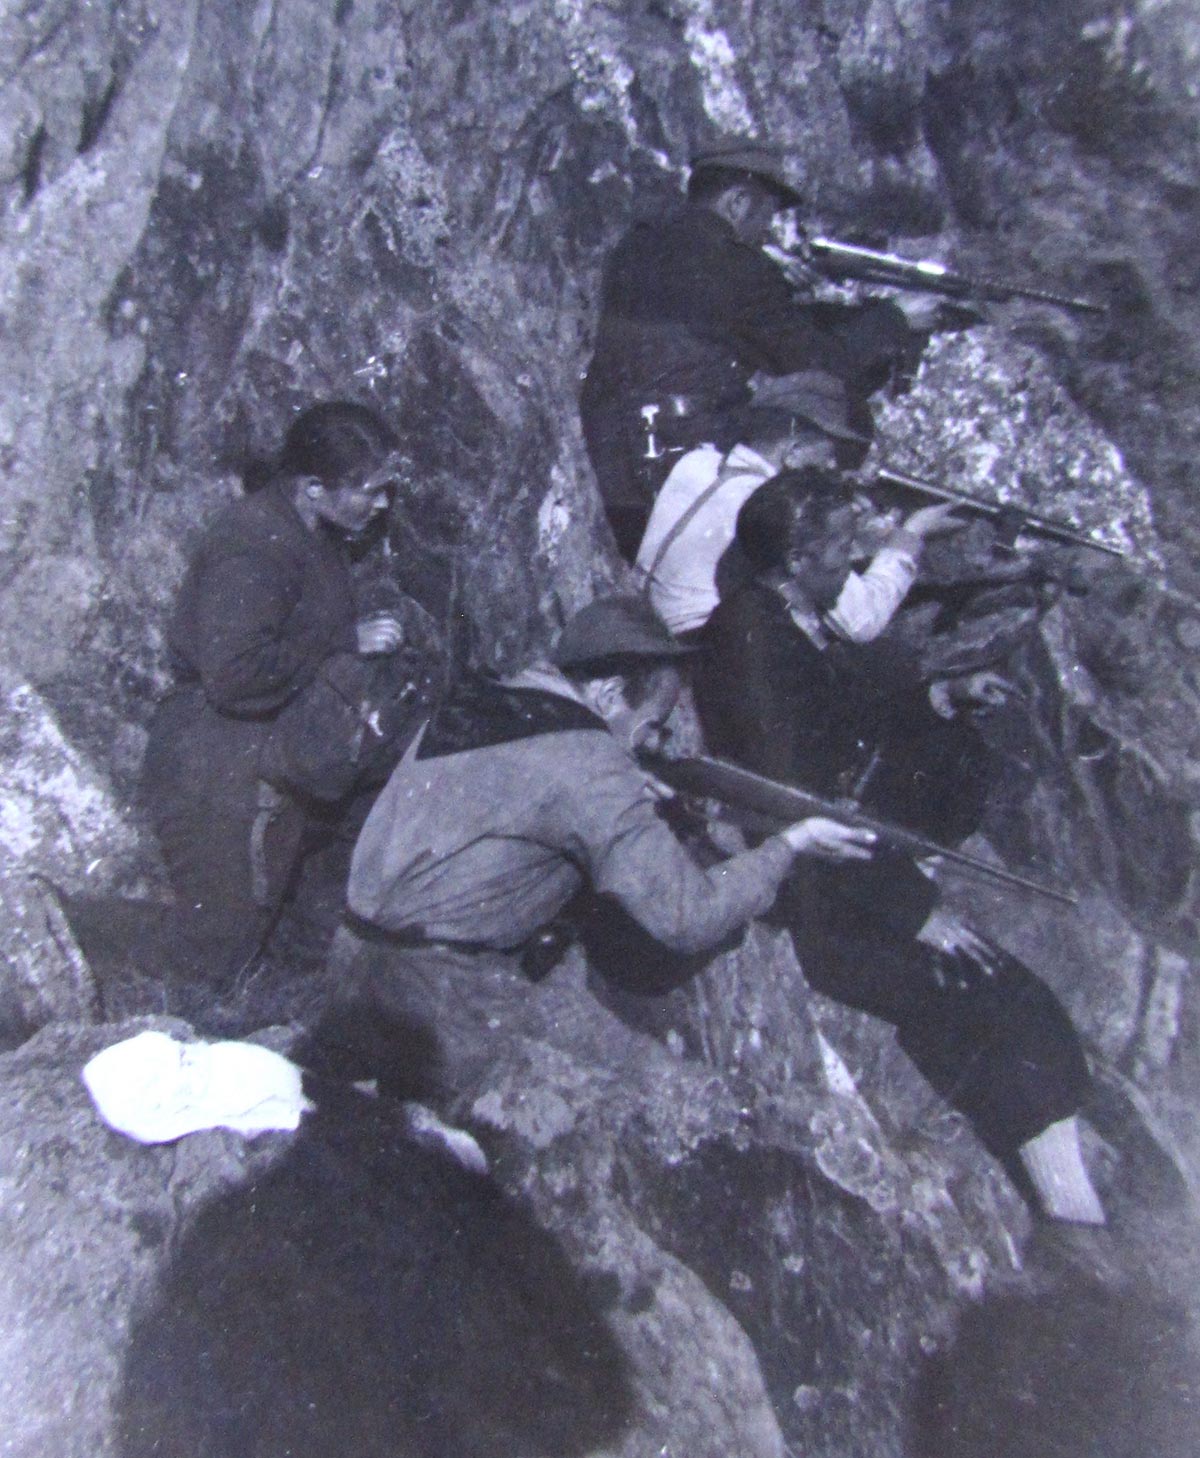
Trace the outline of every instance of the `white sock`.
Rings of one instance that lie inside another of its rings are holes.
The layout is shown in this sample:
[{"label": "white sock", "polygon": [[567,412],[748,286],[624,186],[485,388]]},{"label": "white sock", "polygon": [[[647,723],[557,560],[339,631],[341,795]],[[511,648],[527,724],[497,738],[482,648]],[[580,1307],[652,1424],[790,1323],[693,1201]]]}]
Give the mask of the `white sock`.
[{"label": "white sock", "polygon": [[1105,1214],[1083,1161],[1077,1118],[1073,1116],[1052,1124],[1019,1148],[1020,1157],[1047,1215],[1055,1219],[1093,1225],[1104,1225]]}]

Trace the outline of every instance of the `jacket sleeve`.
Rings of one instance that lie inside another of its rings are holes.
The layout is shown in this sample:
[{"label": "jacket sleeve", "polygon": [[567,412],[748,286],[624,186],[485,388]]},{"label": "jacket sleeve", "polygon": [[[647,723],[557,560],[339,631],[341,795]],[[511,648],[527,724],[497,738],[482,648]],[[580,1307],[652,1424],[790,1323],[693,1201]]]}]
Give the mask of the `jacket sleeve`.
[{"label": "jacket sleeve", "polygon": [[800,774],[808,759],[811,734],[811,683],[794,648],[800,631],[792,626],[781,603],[757,588],[750,588],[721,603],[706,627],[706,641],[698,671],[697,702],[705,738],[711,750],[768,777],[788,781]]},{"label": "jacket sleeve", "polygon": [[819,368],[863,389],[880,384],[893,360],[911,346],[913,336],[901,311],[892,301],[876,300],[844,305],[798,300],[781,269],[761,250],[736,244],[724,253],[724,282],[714,281],[708,300],[710,325],[727,332],[745,363],[774,375]]},{"label": "jacket sleeve", "polygon": [[672,951],[687,954],[706,951],[749,920],[768,911],[795,855],[779,835],[708,870],[698,866],[660,817],[645,777],[608,735],[589,734],[593,747],[579,777],[559,799],[563,848],[584,868],[597,892],[611,894],[648,933]]},{"label": "jacket sleeve", "polygon": [[290,620],[301,591],[301,584],[287,562],[244,550],[223,554],[214,553],[197,563],[188,592],[192,658],[210,703],[221,712],[248,717],[276,712],[312,680],[323,657],[314,643],[290,628]]},{"label": "jacket sleeve", "polygon": [[835,330],[824,328],[808,305],[796,302],[782,271],[760,250],[737,244],[727,249],[722,261],[724,278],[712,278],[706,300],[708,328],[715,334],[724,333],[746,365],[776,375],[803,369],[820,369],[844,379],[853,376],[855,361]]}]

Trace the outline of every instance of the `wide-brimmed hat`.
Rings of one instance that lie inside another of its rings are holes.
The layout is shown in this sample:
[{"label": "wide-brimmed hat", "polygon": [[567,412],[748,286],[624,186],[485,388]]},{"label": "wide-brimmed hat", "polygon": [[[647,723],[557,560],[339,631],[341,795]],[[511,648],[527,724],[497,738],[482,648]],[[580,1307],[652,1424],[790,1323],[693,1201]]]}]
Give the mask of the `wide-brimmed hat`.
[{"label": "wide-brimmed hat", "polygon": [[804,200],[802,193],[789,181],[785,171],[783,153],[779,150],[755,141],[732,139],[705,148],[694,155],[691,162],[692,177],[713,170],[743,174],[765,184],[779,196],[781,208],[801,205]]},{"label": "wide-brimmed hat", "polygon": [[678,641],[645,598],[629,595],[614,595],[596,599],[570,619],[561,632],[550,659],[559,668],[572,669],[616,659],[640,659],[666,661],[690,655],[694,649]]},{"label": "wide-brimmed hat", "polygon": [[834,439],[868,446],[871,440],[852,424],[850,395],[842,380],[824,371],[812,369],[779,376],[756,374],[751,381],[754,409],[793,417],[809,423]]}]

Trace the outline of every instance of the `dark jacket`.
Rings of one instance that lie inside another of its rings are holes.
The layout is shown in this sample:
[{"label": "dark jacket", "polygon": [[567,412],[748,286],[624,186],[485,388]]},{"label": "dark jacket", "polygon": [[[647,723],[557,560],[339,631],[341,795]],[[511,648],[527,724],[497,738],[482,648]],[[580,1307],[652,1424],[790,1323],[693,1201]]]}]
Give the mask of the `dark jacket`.
[{"label": "dark jacket", "polygon": [[[938,899],[937,888],[904,853],[879,851],[863,865],[806,866],[784,886],[777,911],[790,930],[806,979],[820,992],[894,1024],[902,1047],[933,1086],[969,1117],[986,1145],[1003,1158],[1050,1124],[1077,1111],[1087,1090],[1088,1067],[1070,1020],[1050,990],[1024,965],[995,945],[989,974],[968,954],[937,951],[916,938]],[[709,622],[697,687],[698,704],[710,748],[760,772],[836,797],[866,780],[860,798],[876,814],[951,844],[973,830],[982,811],[986,771],[983,744],[970,726],[934,715],[917,672],[885,635],[868,646],[837,642],[820,651],[792,620],[780,595],[758,583],[720,604]]]},{"label": "dark jacket", "polygon": [[[708,748],[757,772],[831,798],[852,795],[875,814],[947,844],[957,844],[977,827],[984,807],[983,744],[969,724],[942,720],[933,711],[915,665],[887,636],[862,646],[835,640],[822,651],[794,624],[779,593],[755,582],[720,603],[705,628],[705,646],[697,670],[696,699]],[[852,917],[860,905],[885,915],[897,932],[914,935],[937,900],[935,888],[904,855],[879,852],[865,867],[813,868],[809,879],[821,882]]]},{"label": "dark jacket", "polygon": [[[331,706],[358,719],[374,668],[356,655],[355,605],[344,548],[334,535],[309,530],[296,513],[283,482],[232,503],[205,531],[185,576],[166,635],[177,687],[159,707],[151,726],[143,774],[143,793],[180,903],[196,912],[199,955],[217,977],[252,954],[286,891],[313,816],[291,793],[275,739],[284,715],[290,715],[293,745],[323,749]],[[337,784],[319,778],[303,787],[308,795],[333,799],[346,787],[342,765],[335,765]],[[285,792],[271,796],[261,783],[269,777]]]},{"label": "dark jacket", "polygon": [[247,719],[269,719],[315,679],[320,665],[333,653],[356,653],[354,600],[344,547],[332,533],[308,530],[289,499],[290,483],[279,483],[233,503],[212,524],[201,539],[181,587],[166,636],[176,681],[182,686],[199,686],[209,707],[218,714]]},{"label": "dark jacket", "polygon": [[915,659],[888,634],[864,645],[834,639],[822,650],[792,621],[783,598],[769,586],[753,582],[719,604],[705,629],[705,648],[698,668],[697,699],[707,742],[711,750],[776,779],[795,782],[826,797],[853,794],[876,813],[944,842],[958,844],[978,826],[983,807],[981,764],[986,750],[975,730],[960,719],[945,721],[933,711]]},{"label": "dark jacket", "polygon": [[[616,246],[605,267],[596,347],[581,396],[583,425],[606,504],[648,504],[646,487],[618,462],[620,442],[636,457],[641,447],[639,409],[654,402],[662,407],[655,427],[660,443],[687,448],[708,439],[725,449],[748,436],[749,379],[757,370],[776,375],[817,368],[846,381],[852,395],[863,397],[882,383],[891,363],[912,339],[900,309],[885,301],[850,307],[797,301],[783,271],[759,248],[741,243],[727,221],[707,208],[688,205],[664,221],[636,224]],[[687,421],[674,419],[668,402],[673,395],[687,399]]]}]

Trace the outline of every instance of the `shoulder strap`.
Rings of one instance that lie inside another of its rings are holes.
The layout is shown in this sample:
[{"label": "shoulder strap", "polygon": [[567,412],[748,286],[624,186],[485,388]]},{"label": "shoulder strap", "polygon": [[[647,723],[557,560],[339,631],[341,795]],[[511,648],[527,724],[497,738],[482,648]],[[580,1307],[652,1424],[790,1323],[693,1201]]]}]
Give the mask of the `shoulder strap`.
[{"label": "shoulder strap", "polygon": [[691,501],[664,536],[649,567],[645,569],[644,590],[648,590],[670,549],[702,508],[726,483],[735,474],[742,474],[735,469],[730,471],[728,453],[722,461],[713,481]]}]

